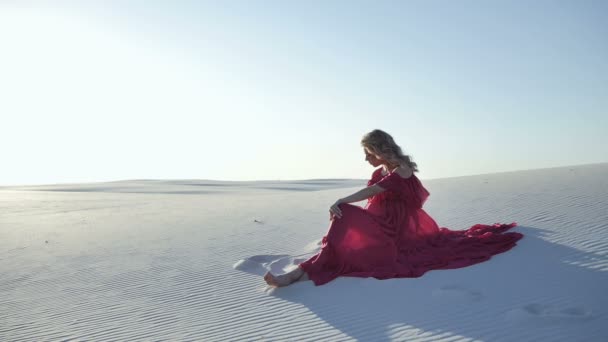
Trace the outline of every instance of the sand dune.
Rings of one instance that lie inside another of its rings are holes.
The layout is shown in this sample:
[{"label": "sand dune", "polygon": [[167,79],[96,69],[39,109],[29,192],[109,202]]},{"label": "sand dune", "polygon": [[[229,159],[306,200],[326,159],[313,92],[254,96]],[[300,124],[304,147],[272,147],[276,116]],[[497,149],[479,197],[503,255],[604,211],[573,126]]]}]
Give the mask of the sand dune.
[{"label": "sand dune", "polygon": [[515,248],[484,263],[461,269],[433,271],[414,279],[340,278],[326,285],[316,287],[308,281],[285,288],[271,289],[260,278],[267,270],[285,271],[316,252],[329,224],[327,209],[337,199],[353,192],[365,184],[364,180],[337,180],[243,182],[138,180],[121,182],[0,188],[0,341],[86,340],[283,341],[354,340],[369,341],[606,341],[608,332],[608,163],[423,181],[432,194],[425,208],[441,226],[462,230],[476,223],[517,222],[515,230],[526,235]]},{"label": "sand dune", "polygon": [[272,190],[281,191],[314,191],[358,186],[366,182],[361,180],[341,179],[319,179],[315,180],[293,181],[218,181],[176,180],[137,180],[108,182],[89,184],[73,184],[26,186],[0,187],[0,190],[41,191],[68,192],[93,192],[116,193],[146,193],[169,194],[207,194],[227,192],[238,193],[249,191]]}]

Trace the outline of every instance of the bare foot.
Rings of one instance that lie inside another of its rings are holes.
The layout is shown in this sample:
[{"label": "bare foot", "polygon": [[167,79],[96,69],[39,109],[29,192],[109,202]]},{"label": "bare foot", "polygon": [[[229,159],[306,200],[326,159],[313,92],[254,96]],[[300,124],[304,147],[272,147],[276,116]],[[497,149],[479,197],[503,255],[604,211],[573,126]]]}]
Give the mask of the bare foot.
[{"label": "bare foot", "polygon": [[277,287],[282,287],[287,286],[294,282],[298,281],[305,273],[299,266],[291,272],[284,274],[280,275],[276,275],[276,276],[269,272],[265,273],[264,279],[267,283],[269,285]]}]

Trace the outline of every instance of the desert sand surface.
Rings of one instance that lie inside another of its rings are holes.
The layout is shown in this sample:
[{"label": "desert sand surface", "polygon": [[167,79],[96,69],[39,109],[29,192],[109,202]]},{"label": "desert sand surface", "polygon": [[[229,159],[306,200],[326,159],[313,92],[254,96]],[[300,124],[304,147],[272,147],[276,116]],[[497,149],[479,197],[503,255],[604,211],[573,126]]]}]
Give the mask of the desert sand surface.
[{"label": "desert sand surface", "polygon": [[525,235],[513,249],[486,262],[461,269],[430,271],[422,277],[384,280],[342,277],[320,287],[307,280],[284,288],[269,288],[261,277],[266,271],[285,272],[318,251],[321,238],[329,229],[329,205],[365,186],[366,180],[329,179],[301,181],[228,182],[203,180],[140,180],[83,184],[0,187],[0,341],[449,341],[608,341],[608,164],[594,164],[421,181],[432,194],[424,208],[443,227],[463,230],[477,223],[519,223],[513,230]]}]

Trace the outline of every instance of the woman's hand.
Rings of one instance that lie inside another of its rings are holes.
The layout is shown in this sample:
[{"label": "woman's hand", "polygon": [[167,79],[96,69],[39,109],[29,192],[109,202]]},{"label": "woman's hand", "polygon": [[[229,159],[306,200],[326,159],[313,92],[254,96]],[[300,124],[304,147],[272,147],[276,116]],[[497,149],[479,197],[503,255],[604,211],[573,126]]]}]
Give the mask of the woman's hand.
[{"label": "woman's hand", "polygon": [[330,208],[329,213],[330,211],[330,220],[332,220],[337,217],[337,218],[341,218],[342,217],[342,213],[340,207],[339,209],[339,204],[344,203],[340,200],[337,200]]}]

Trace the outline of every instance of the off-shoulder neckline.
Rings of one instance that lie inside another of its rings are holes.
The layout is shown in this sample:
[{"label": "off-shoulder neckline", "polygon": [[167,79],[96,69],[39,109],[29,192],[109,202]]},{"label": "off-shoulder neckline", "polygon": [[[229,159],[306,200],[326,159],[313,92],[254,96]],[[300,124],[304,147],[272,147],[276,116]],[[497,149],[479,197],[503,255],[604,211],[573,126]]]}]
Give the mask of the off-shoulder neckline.
[{"label": "off-shoulder neckline", "polygon": [[415,175],[414,171],[409,177],[405,178],[401,176],[401,175],[394,171],[390,171],[388,174],[384,175],[382,173],[382,168],[379,169],[379,173],[382,178],[392,175],[392,174],[396,174],[397,177],[403,180],[409,180],[416,176]]},{"label": "off-shoulder neckline", "polygon": [[397,177],[403,180],[409,180],[414,177],[414,173],[412,171],[412,173],[409,177],[405,178],[401,176],[401,175],[396,172],[392,171],[394,172],[390,172],[387,176],[392,174],[396,174]]}]

